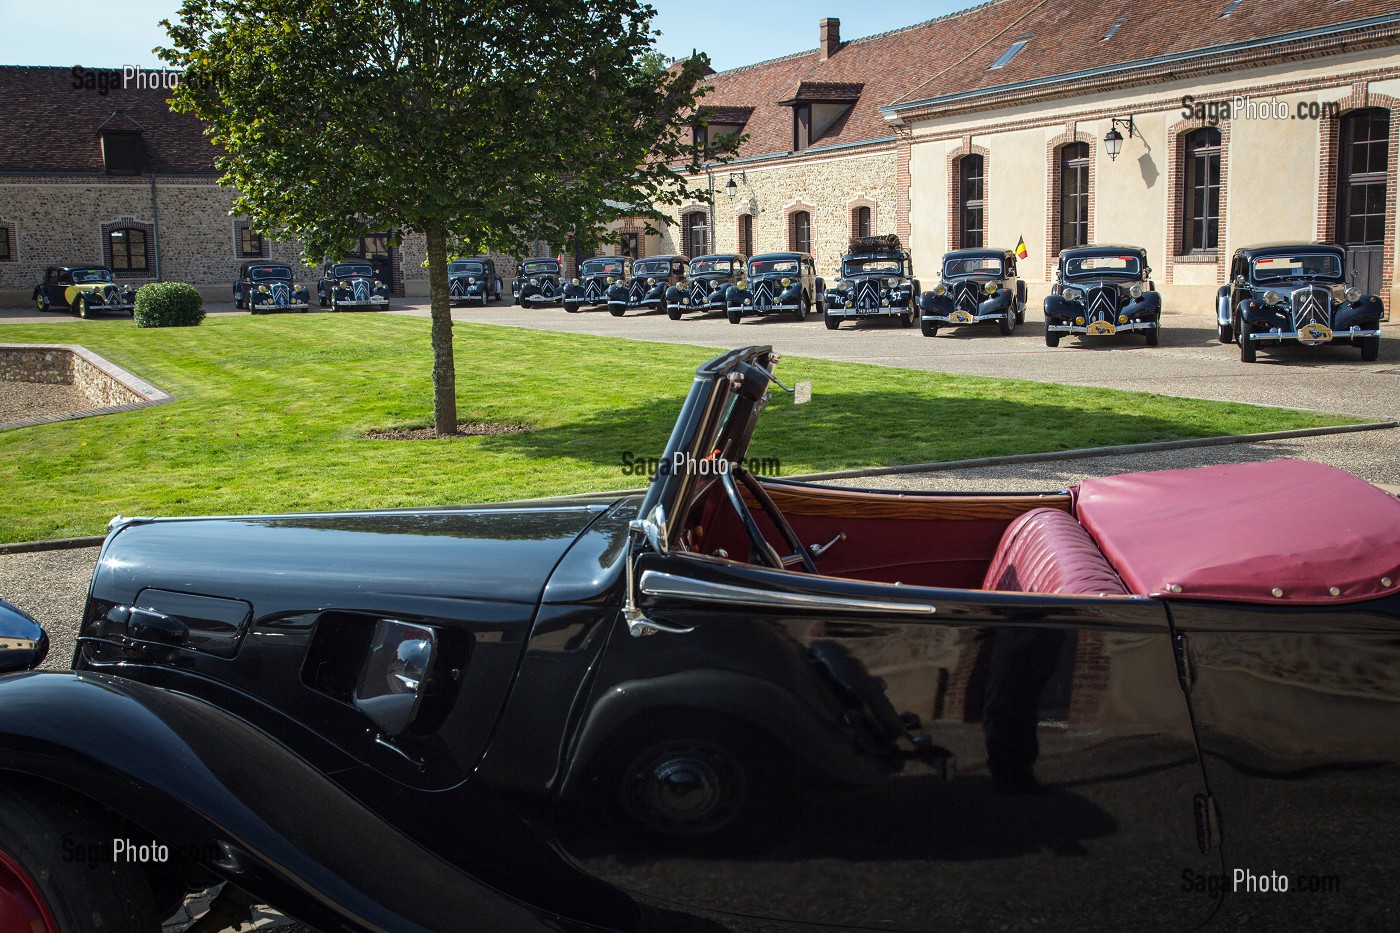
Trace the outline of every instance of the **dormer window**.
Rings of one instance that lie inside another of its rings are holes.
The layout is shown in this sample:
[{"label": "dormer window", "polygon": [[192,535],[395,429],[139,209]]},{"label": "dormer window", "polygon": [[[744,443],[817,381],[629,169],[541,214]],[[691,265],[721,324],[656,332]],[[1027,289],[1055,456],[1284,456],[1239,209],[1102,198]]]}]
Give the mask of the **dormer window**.
[{"label": "dormer window", "polygon": [[104,168],[108,175],[137,175],[144,170],[143,160],[142,133],[144,128],[119,108],[98,128]]},{"label": "dormer window", "polygon": [[1032,37],[1028,36],[1017,40],[990,66],[989,70],[994,70],[1002,68],[1010,62],[1028,43]]},{"label": "dormer window", "polygon": [[860,97],[864,85],[856,83],[816,82],[801,82],[789,98],[778,102],[780,106],[792,107],[793,113],[793,151],[802,151],[817,142],[829,132],[839,132],[844,120]]}]

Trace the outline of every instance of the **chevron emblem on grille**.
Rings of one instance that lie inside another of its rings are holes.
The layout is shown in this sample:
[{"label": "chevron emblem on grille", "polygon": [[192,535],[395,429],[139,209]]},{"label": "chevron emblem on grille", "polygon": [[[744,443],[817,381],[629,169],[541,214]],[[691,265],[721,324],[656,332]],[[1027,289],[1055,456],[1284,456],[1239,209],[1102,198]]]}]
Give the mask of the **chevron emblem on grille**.
[{"label": "chevron emblem on grille", "polygon": [[1117,289],[1113,287],[1105,287],[1094,290],[1087,311],[1087,319],[1114,321],[1117,309]]},{"label": "chevron emblem on grille", "polygon": [[754,288],[753,299],[753,303],[756,308],[764,309],[770,307],[773,303],[772,284],[766,281],[757,283]]},{"label": "chevron emblem on grille", "polygon": [[449,287],[450,295],[457,297],[461,297],[465,295],[466,288],[464,279],[458,278],[452,278],[449,282]]},{"label": "chevron emblem on grille", "polygon": [[596,279],[591,279],[586,281],[585,286],[585,294],[587,299],[594,302],[599,301],[603,291],[603,286],[600,280]]},{"label": "chevron emblem on grille", "polygon": [[355,301],[367,301],[369,298],[369,284],[363,280],[355,280],[352,284],[353,296]]},{"label": "chevron emblem on grille", "polygon": [[289,302],[289,287],[284,283],[274,283],[271,290],[273,302],[276,306],[286,306]]},{"label": "chevron emblem on grille", "polygon": [[1295,331],[1301,331],[1309,325],[1318,325],[1329,329],[1331,323],[1330,306],[1330,296],[1326,290],[1312,285],[1294,290],[1292,297],[1292,313]]},{"label": "chevron emblem on grille", "polygon": [[955,305],[956,309],[975,315],[980,303],[977,297],[976,284],[964,283],[960,285]]},{"label": "chevron emblem on grille", "polygon": [[712,283],[701,281],[695,281],[691,287],[689,296],[691,304],[704,304],[708,303],[708,296],[709,288]]}]

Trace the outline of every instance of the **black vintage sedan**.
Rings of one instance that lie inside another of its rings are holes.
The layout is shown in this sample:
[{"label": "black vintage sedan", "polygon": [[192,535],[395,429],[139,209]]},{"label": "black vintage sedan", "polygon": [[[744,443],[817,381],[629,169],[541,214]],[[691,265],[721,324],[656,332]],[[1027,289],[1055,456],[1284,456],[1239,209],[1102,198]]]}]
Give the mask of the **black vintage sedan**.
[{"label": "black vintage sedan", "polygon": [[609,312],[614,316],[622,316],[631,308],[642,308],[650,311],[663,310],[666,305],[668,289],[683,283],[687,266],[685,258],[677,255],[662,255],[633,260],[631,268],[632,276],[630,280],[619,279],[607,288],[607,304]]},{"label": "black vintage sedan", "polygon": [[243,264],[240,268],[237,280],[232,287],[237,309],[247,308],[252,314],[298,311],[304,312],[309,309],[309,291],[300,283],[291,266],[279,263],[256,262]]},{"label": "black vintage sedan", "polygon": [[1112,476],[1030,495],[867,491],[751,474],[750,440],[775,383],[772,349],[748,346],[699,367],[646,493],[418,511],[114,520],[90,588],[70,672],[30,673],[46,649],[43,630],[14,609],[0,608],[0,914],[43,933],[150,932],[187,890],[225,882],[217,910],[267,902],[325,931],[606,931],[667,933],[788,929],[1186,931],[1214,917],[1230,929],[1390,929],[1400,853],[1389,841],[1400,811],[1400,499],[1334,468],[1293,460]]},{"label": "black vintage sedan", "polygon": [[726,311],[727,307],[727,295],[730,287],[736,285],[744,278],[746,258],[737,254],[714,254],[691,258],[685,279],[668,287],[665,294],[667,313],[671,320],[679,320],[686,312]]},{"label": "black vintage sedan", "polygon": [[333,311],[356,310],[389,310],[389,285],[378,278],[372,263],[362,260],[350,260],[336,263],[327,263],[317,286],[321,307],[328,307]]},{"label": "black vintage sedan", "polygon": [[750,259],[745,280],[729,290],[727,316],[730,323],[739,324],[745,316],[790,313],[800,322],[813,310],[823,314],[828,306],[824,279],[816,274],[814,260],[811,254],[798,252],[780,252],[754,256]]},{"label": "black vintage sedan", "polygon": [[586,259],[581,263],[578,276],[569,282],[564,288],[562,304],[566,312],[577,313],[585,307],[592,308],[609,303],[608,292],[616,283],[626,283],[631,275],[632,259],[621,256],[607,256]]},{"label": "black vintage sedan", "polygon": [[878,317],[896,317],[904,327],[911,326],[918,311],[921,288],[919,281],[913,275],[912,260],[896,235],[852,237],[849,252],[842,257],[841,277],[827,290],[824,317],[826,328],[833,330],[838,329],[844,320],[858,321]]},{"label": "black vintage sedan", "polygon": [[1046,346],[1057,347],[1061,337],[1067,334],[1105,336],[1128,332],[1144,334],[1147,346],[1159,345],[1161,300],[1152,281],[1145,249],[1131,246],[1086,246],[1064,250],[1060,253],[1055,282],[1043,303]]},{"label": "black vintage sedan", "polygon": [[67,310],[83,318],[88,318],[100,313],[122,313],[133,316],[137,288],[134,284],[117,285],[110,267],[97,265],[47,266],[42,280],[34,288],[32,296],[38,311]]},{"label": "black vintage sedan", "polygon": [[522,261],[512,282],[513,304],[531,307],[558,304],[562,300],[565,288],[560,261],[553,258],[536,258]]},{"label": "black vintage sedan", "polygon": [[943,256],[940,281],[920,298],[921,331],[924,336],[935,337],[941,327],[994,323],[1002,336],[1011,336],[1017,324],[1024,322],[1027,291],[1026,283],[1018,278],[1016,253],[1009,249],[983,249],[952,250]]},{"label": "black vintage sedan", "polygon": [[1286,342],[1312,347],[1333,344],[1348,344],[1359,347],[1363,362],[1378,359],[1383,303],[1379,297],[1365,294],[1345,280],[1345,252],[1336,244],[1267,244],[1236,250],[1231,262],[1229,284],[1220,287],[1216,300],[1220,342],[1238,342],[1242,362],[1254,362],[1260,346],[1278,346]]},{"label": "black vintage sedan", "polygon": [[449,287],[449,300],[451,304],[478,304],[484,307],[491,302],[501,300],[503,292],[502,278],[497,274],[493,259],[482,256],[478,257],[452,259],[448,265]]}]

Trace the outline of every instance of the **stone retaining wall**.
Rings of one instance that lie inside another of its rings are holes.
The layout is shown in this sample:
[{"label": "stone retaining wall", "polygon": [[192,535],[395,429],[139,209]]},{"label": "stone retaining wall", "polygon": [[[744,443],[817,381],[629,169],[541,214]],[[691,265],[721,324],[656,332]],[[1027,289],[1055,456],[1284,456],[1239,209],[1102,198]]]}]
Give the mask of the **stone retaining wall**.
[{"label": "stone retaining wall", "polygon": [[71,385],[80,390],[92,404],[92,409],[55,415],[48,415],[0,425],[0,429],[138,409],[173,401],[172,395],[120,367],[103,357],[77,345],[0,345],[0,381]]}]

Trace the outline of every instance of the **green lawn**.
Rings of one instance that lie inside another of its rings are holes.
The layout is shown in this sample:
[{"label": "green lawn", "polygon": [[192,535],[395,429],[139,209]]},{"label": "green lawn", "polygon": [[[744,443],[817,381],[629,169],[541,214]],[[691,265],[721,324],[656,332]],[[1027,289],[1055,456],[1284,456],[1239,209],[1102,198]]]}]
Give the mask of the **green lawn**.
[{"label": "green lawn", "polygon": [[[0,326],[0,343],[81,343],[178,396],[174,403],[134,412],[0,432],[0,542],[100,533],[110,516],[253,513],[480,502],[641,485],[622,470],[625,455],[659,455],[696,366],[717,353],[712,349],[464,324],[455,326],[461,420],[522,422],[536,430],[518,435],[425,441],[380,441],[360,438],[366,430],[430,424],[431,395],[428,321],[395,315],[213,317],[197,328],[141,330],[126,322]],[[777,370],[783,380],[812,379],[814,402],[795,407],[781,391],[763,417],[751,454],[781,459],[783,474],[1309,427],[1354,419],[1150,395],[789,358]]]}]

